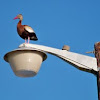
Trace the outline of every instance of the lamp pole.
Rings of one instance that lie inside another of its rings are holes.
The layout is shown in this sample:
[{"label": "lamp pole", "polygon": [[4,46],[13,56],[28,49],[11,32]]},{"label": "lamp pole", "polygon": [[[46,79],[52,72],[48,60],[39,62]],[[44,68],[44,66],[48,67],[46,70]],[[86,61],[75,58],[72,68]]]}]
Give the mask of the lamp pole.
[{"label": "lamp pole", "polygon": [[100,42],[96,42],[98,43],[95,43],[94,47],[95,51],[95,56],[97,60],[97,70],[98,68],[97,76],[97,80],[98,92],[98,100],[100,100]]}]

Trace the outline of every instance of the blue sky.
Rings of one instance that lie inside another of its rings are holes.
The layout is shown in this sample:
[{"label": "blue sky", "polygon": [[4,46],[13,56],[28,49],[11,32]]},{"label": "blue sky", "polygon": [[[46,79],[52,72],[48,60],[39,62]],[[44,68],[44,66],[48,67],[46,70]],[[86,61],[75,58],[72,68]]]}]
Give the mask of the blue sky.
[{"label": "blue sky", "polygon": [[0,51],[0,80],[1,78],[0,85],[0,100],[98,100],[97,89],[96,77],[93,74],[81,71],[68,64],[62,60],[56,57],[49,54],[48,55],[48,60],[44,61],[39,72],[36,77],[26,78],[22,78],[15,76],[10,67],[8,63],[6,63],[3,59],[4,54],[12,50],[17,48],[20,44],[24,42],[24,40],[19,37],[16,30],[16,26],[18,22],[18,20],[13,20],[14,17],[18,14],[23,14],[23,24],[26,24],[32,27],[35,31],[39,40],[37,41],[31,41],[31,43],[35,44],[39,44],[43,45],[57,48],[62,49],[63,45],[68,45],[71,47],[71,51],[74,52],[79,53],[90,56],[95,56],[92,54],[87,54],[84,52],[91,51],[94,49],[94,43],[100,41],[100,0],[15,0],[17,1],[11,0],[2,0],[0,3],[0,12],[1,12],[0,16],[1,22],[0,20],[1,25],[0,32],[1,36],[0,43],[1,48]]}]

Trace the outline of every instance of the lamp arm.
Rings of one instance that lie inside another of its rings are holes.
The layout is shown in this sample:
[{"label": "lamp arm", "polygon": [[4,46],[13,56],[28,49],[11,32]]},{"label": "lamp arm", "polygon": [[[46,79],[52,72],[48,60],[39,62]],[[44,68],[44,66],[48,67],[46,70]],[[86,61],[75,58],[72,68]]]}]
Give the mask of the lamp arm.
[{"label": "lamp arm", "polygon": [[76,53],[71,52],[66,50],[62,50],[54,48],[41,45],[31,44],[26,44],[24,43],[19,46],[21,48],[22,47],[33,48],[34,50],[41,51],[54,55],[62,59],[71,64],[80,69],[84,70],[87,69],[85,70],[89,70],[92,71],[90,70],[99,71],[97,69],[97,65],[96,58],[84,55]]}]

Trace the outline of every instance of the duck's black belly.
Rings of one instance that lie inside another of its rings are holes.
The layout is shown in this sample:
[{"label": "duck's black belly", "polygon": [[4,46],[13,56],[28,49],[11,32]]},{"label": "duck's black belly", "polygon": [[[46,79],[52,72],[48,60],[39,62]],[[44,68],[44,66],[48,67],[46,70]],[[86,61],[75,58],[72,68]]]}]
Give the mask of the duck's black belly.
[{"label": "duck's black belly", "polygon": [[30,38],[30,40],[38,40],[38,39],[35,33],[24,32],[19,36],[24,39],[28,39],[29,36]]}]

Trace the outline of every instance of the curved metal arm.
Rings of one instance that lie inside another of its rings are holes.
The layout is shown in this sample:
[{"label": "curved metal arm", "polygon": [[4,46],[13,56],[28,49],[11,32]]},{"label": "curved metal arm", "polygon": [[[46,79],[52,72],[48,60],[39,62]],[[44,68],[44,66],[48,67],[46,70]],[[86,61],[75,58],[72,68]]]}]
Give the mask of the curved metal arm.
[{"label": "curved metal arm", "polygon": [[22,44],[19,46],[20,48],[23,47],[34,48],[32,49],[42,51],[48,53],[49,53],[58,57],[73,65],[78,68],[84,70],[89,70],[92,71],[90,70],[99,71],[97,69],[97,65],[96,58],[88,56],[86,56],[81,54],[70,52],[66,50],[62,50],[50,47],[40,45],[32,44],[24,44],[26,43]]}]

